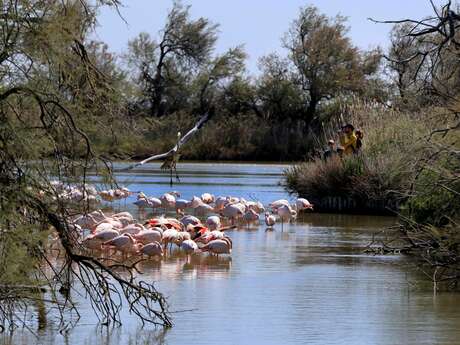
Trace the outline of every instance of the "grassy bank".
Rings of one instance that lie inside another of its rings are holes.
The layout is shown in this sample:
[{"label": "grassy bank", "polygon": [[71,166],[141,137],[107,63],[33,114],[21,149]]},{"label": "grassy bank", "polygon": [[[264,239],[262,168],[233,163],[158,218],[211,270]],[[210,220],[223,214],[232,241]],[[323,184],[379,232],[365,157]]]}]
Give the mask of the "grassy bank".
[{"label": "grassy bank", "polygon": [[[343,117],[340,121],[352,123],[363,131],[364,135],[363,148],[361,154],[326,160],[318,158],[293,167],[286,172],[286,187],[291,191],[314,200],[319,200],[326,197],[345,197],[359,201],[358,205],[373,201],[388,201],[394,204],[399,204],[407,198],[406,191],[410,187],[412,174],[419,159],[424,153],[422,139],[427,129],[426,117],[421,114],[412,114],[394,110],[373,104],[358,102],[343,109]],[[326,138],[333,138],[339,127],[338,123],[326,128],[324,138],[319,144],[324,144]]]}]

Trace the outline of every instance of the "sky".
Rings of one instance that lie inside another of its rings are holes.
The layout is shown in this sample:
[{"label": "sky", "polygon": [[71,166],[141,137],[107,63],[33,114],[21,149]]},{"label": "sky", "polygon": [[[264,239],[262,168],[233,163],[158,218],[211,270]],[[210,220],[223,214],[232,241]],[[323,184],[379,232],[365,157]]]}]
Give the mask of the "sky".
[{"label": "sky", "polygon": [[[219,24],[219,38],[216,49],[216,53],[224,52],[229,48],[243,44],[248,55],[247,67],[250,73],[257,73],[258,58],[273,52],[285,53],[281,46],[281,38],[297,15],[300,7],[308,5],[315,5],[324,13],[329,16],[340,14],[349,18],[348,24],[350,28],[349,35],[355,45],[362,49],[368,49],[380,46],[384,48],[388,46],[388,36],[392,25],[384,24],[376,24],[369,21],[368,17],[381,20],[391,20],[409,18],[422,18],[433,13],[429,0],[285,0],[186,0],[182,3],[191,5],[191,12],[192,18],[207,17],[214,23]],[[97,29],[95,38],[107,43],[111,51],[121,53],[126,50],[128,40],[134,38],[141,32],[147,32],[155,37],[164,24],[164,19],[168,11],[172,6],[172,0],[124,0],[124,7],[119,9],[127,24],[119,17],[115,10],[106,8],[102,9],[98,19],[99,25]],[[444,0],[434,0],[434,4],[443,4]]]}]

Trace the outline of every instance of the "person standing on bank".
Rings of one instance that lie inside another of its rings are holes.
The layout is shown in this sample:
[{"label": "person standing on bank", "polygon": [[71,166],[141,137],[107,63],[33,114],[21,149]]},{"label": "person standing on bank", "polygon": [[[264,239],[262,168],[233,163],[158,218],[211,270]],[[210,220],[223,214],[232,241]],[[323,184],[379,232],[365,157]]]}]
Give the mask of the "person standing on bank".
[{"label": "person standing on bank", "polygon": [[323,159],[326,160],[327,160],[331,158],[338,153],[336,152],[335,147],[335,141],[331,139],[331,140],[328,141],[328,149],[324,151],[323,155]]},{"label": "person standing on bank", "polygon": [[354,132],[354,126],[351,124],[346,124],[346,125],[342,127],[342,131],[339,134],[340,143],[344,150],[344,154],[346,155],[353,154],[357,149],[357,138]]}]

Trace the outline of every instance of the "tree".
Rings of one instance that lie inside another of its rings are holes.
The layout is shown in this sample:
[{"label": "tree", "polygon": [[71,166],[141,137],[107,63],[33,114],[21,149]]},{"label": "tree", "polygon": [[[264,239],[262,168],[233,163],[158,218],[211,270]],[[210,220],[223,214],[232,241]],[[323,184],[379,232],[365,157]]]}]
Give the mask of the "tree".
[{"label": "tree", "polygon": [[[6,327],[13,328],[24,323],[29,311],[28,304],[37,303],[58,309],[62,327],[66,327],[66,317],[78,315],[78,309],[72,300],[72,291],[79,286],[85,290],[95,312],[107,324],[120,322],[120,312],[124,299],[130,306],[130,310],[144,322],[167,326],[171,325],[164,296],[157,292],[153,284],[140,281],[135,276],[136,262],[127,265],[114,263],[88,255],[78,242],[79,233],[72,223],[74,216],[88,211],[90,204],[86,197],[75,205],[68,203],[57,186],[79,186],[87,194],[86,176],[91,168],[107,176],[108,183],[116,183],[111,176],[110,164],[94,151],[90,138],[83,127],[93,112],[118,111],[107,105],[116,84],[109,65],[101,64],[102,60],[93,59],[98,49],[87,49],[87,39],[94,27],[96,11],[102,4],[117,6],[118,0],[84,1],[44,1],[10,0],[2,3],[0,22],[0,134],[0,332]],[[55,237],[62,252],[58,263],[49,260],[50,238]],[[46,291],[49,297],[46,301],[42,295]]]},{"label": "tree", "polygon": [[210,23],[207,18],[190,19],[189,6],[184,6],[179,2],[174,2],[173,7],[167,16],[166,23],[160,34],[159,43],[155,42],[148,34],[142,33],[129,43],[128,61],[138,69],[138,78],[142,83],[144,96],[152,116],[161,116],[165,114],[167,106],[164,102],[164,96],[170,86],[175,84],[174,77],[180,75],[179,71],[192,71],[201,66],[209,59],[217,39],[216,31],[218,26]]},{"label": "tree", "polygon": [[307,104],[304,119],[309,126],[314,119],[320,102],[324,100],[329,100],[339,94],[349,92],[362,92],[366,86],[366,78],[377,71],[380,59],[375,57],[379,55],[378,51],[371,54],[363,54],[352,44],[347,36],[346,18],[339,15],[331,19],[320,13],[316,7],[310,6],[301,9],[298,18],[294,21],[283,39],[284,47],[289,51],[289,58],[294,66],[297,73],[297,82],[305,96]]},{"label": "tree", "polygon": [[271,54],[260,59],[259,66],[261,70],[261,75],[257,80],[257,98],[259,102],[257,110],[265,119],[278,121],[282,121],[288,119],[300,119],[304,117],[305,113],[304,103],[308,102],[300,86],[296,81],[296,76],[289,61],[280,57],[276,54]]}]

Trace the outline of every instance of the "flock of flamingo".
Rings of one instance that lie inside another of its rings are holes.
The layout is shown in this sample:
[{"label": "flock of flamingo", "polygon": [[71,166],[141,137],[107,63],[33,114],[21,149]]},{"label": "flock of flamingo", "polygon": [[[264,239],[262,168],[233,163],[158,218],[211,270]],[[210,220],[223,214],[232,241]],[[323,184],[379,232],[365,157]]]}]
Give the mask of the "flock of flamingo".
[{"label": "flock of flamingo", "polygon": [[[126,188],[98,191],[93,186],[85,186],[84,190],[73,187],[62,192],[59,197],[74,201],[96,202],[101,199],[108,202],[125,199],[136,193],[138,198],[134,203],[139,209],[139,216],[148,209],[160,215],[141,222],[137,221],[131,213],[126,211],[107,215],[100,210],[78,216],[72,220],[73,227],[78,229],[80,236],[79,243],[88,250],[102,251],[111,254],[119,253],[124,256],[133,255],[141,255],[151,257],[163,257],[175,247],[188,255],[207,252],[213,255],[231,254],[233,242],[226,231],[241,226],[249,226],[254,223],[259,224],[262,214],[268,230],[272,230],[279,220],[283,230],[283,224],[294,220],[300,210],[313,210],[313,206],[307,199],[299,198],[292,204],[284,199],[271,202],[266,209],[261,202],[230,196],[215,196],[209,193],[204,193],[199,197],[195,196],[188,200],[180,198],[180,193],[175,191],[165,193],[160,198],[150,197],[141,192],[133,192]],[[165,216],[174,212],[176,217]]]}]

